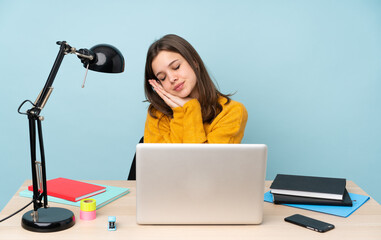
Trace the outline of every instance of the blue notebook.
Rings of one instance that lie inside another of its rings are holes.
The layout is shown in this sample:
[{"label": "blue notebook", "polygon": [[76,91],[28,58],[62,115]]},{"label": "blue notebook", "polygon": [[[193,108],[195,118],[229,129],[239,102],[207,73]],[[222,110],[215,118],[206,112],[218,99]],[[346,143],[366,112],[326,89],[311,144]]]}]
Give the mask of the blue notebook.
[{"label": "blue notebook", "polygon": [[[349,193],[350,198],[352,199],[353,205],[352,207],[346,206],[341,206],[319,205],[315,205],[293,204],[281,204],[279,205],[284,205],[313,211],[325,213],[342,217],[347,217],[349,216],[360,207],[367,201],[370,199],[368,196],[358,195],[360,194]],[[264,201],[268,202],[273,203],[273,197],[269,190],[268,193],[267,191],[264,195]]]},{"label": "blue notebook", "polygon": [[[96,209],[100,209],[100,208],[117,199],[129,193],[129,188],[124,188],[105,185],[98,184],[94,184],[97,185],[106,187],[106,191],[91,197],[89,197],[96,200]],[[80,207],[80,201],[74,202],[50,196],[48,196],[48,201],[75,206]],[[28,190],[24,190],[19,193],[19,196],[32,198],[33,196],[33,192]]]}]

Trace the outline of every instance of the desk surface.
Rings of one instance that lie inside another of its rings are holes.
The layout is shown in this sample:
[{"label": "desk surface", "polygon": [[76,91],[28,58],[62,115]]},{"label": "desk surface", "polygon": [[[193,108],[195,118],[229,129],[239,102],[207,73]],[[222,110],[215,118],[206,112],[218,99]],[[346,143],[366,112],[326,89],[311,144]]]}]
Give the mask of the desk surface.
[{"label": "desk surface", "polygon": [[[58,206],[72,210],[77,217],[76,224],[70,229],[54,233],[35,233],[24,230],[21,226],[21,218],[23,213],[33,208],[29,207],[20,213],[0,224],[0,239],[66,239],[166,239],[239,239],[283,239],[346,239],[377,239],[381,239],[381,206],[372,198],[349,217],[345,218],[269,203],[265,202],[263,223],[259,225],[136,225],[136,194],[135,181],[103,181],[99,180],[90,182],[130,188],[130,193],[98,210],[96,219],[91,221],[84,221],[79,219],[79,208],[50,202],[50,206]],[[297,213],[334,224],[335,229],[325,233],[318,233],[286,222],[282,219],[288,216]],[[4,218],[27,204],[31,199],[18,196],[18,192],[26,189],[32,183],[26,180],[19,190],[5,207],[0,214],[0,219]],[[348,192],[367,195],[362,189],[352,182],[348,181],[347,186]],[[113,232],[107,230],[108,216],[116,216],[117,230]],[[266,181],[265,191],[268,191],[271,181]]]}]

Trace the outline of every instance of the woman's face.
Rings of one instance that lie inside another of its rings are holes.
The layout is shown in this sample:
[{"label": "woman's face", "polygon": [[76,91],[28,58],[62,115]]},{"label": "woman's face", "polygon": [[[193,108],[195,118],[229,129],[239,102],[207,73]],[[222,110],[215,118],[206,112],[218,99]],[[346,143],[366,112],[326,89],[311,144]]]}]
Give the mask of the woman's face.
[{"label": "woman's face", "polygon": [[197,82],[197,78],[195,73],[192,68],[186,60],[179,54],[174,52],[166,51],[162,51],[152,60],[152,68],[155,75],[163,87],[165,91],[175,96],[183,98],[189,97],[196,98],[198,97],[198,93],[195,87]]}]

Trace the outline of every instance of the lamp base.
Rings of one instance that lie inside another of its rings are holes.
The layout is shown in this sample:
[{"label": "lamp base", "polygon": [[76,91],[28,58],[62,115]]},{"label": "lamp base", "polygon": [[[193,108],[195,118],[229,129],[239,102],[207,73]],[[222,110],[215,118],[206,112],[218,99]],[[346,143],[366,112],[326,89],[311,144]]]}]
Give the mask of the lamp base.
[{"label": "lamp base", "polygon": [[52,207],[47,208],[40,208],[36,211],[38,211],[38,220],[35,222],[32,215],[34,211],[32,210],[25,213],[22,218],[22,227],[27,230],[35,232],[54,232],[63,230],[67,229],[71,227],[75,224],[75,217],[72,211],[62,208]]}]

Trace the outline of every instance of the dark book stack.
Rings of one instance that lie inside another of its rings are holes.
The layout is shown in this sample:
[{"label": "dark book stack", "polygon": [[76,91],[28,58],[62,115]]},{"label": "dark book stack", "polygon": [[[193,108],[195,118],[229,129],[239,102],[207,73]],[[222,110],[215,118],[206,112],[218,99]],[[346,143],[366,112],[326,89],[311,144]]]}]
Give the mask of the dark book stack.
[{"label": "dark book stack", "polygon": [[352,201],[346,189],[346,179],[340,178],[330,178],[320,177],[304,176],[292,175],[278,174],[270,187],[270,190],[273,195],[273,200],[275,204],[298,204],[321,205],[348,206],[352,206]]}]

